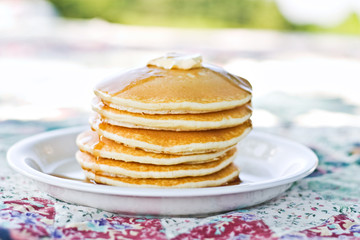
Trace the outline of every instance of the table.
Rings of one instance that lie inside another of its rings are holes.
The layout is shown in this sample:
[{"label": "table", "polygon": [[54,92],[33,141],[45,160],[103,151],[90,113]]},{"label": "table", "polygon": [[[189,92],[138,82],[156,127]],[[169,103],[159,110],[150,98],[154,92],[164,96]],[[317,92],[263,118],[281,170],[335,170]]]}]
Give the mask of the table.
[{"label": "table", "polygon": [[350,239],[360,238],[360,160],[360,129],[348,127],[340,128],[304,128],[299,127],[277,128],[261,128],[258,130],[270,132],[290,138],[309,146],[319,157],[320,163],[315,172],[306,178],[295,183],[288,191],[272,200],[251,208],[202,217],[180,217],[126,216],[88,207],[71,204],[53,198],[44,193],[37,190],[30,180],[12,171],[4,164],[6,151],[12,143],[28,135],[52,129],[65,127],[66,124],[73,126],[74,123],[57,122],[53,123],[8,121],[0,124],[2,138],[0,142],[1,155],[0,186],[0,236],[5,239],[9,234],[14,239],[35,239],[40,238],[65,239],[113,239],[114,237],[130,239],[200,239],[205,238],[228,239],[303,239],[317,237],[324,239],[342,237]]}]

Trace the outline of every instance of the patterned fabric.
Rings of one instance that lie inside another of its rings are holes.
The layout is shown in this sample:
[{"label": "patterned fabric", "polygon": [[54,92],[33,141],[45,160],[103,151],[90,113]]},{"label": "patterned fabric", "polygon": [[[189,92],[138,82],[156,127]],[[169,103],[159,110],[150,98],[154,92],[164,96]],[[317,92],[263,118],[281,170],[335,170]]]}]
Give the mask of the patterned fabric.
[{"label": "patterned fabric", "polygon": [[[131,217],[64,202],[53,198],[37,190],[30,180],[10,170],[5,163],[5,153],[9,146],[19,139],[0,139],[0,239],[206,239],[348,239],[360,239],[360,129],[353,128],[331,129],[317,129],[295,128],[284,131],[279,129],[270,130],[305,144],[312,148],[319,157],[320,163],[315,172],[308,177],[295,183],[288,191],[272,200],[254,207],[232,211],[227,213],[199,218],[189,217]],[[37,131],[48,130],[36,128],[25,130],[29,135]],[[271,129],[261,129],[267,132]],[[19,134],[18,138],[24,137]]]}]

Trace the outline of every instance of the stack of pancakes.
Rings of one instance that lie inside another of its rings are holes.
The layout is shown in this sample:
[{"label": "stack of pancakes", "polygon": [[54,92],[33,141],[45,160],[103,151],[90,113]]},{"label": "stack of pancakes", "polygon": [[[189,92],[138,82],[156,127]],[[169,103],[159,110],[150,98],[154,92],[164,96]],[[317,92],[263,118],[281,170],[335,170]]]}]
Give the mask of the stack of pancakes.
[{"label": "stack of pancakes", "polygon": [[238,168],[232,163],[236,155],[236,144],[248,134],[252,127],[250,117],[252,112],[251,107],[251,86],[247,80],[230,74],[221,69],[211,66],[204,65],[186,70],[182,69],[167,69],[149,65],[144,67],[130,70],[114,78],[99,84],[95,89],[96,98],[92,101],[92,107],[96,114],[89,119],[92,130],[81,133],[77,139],[77,144],[81,150],[75,155],[87,178],[98,183],[120,186],[184,188],[219,186],[238,180],[239,172]]}]

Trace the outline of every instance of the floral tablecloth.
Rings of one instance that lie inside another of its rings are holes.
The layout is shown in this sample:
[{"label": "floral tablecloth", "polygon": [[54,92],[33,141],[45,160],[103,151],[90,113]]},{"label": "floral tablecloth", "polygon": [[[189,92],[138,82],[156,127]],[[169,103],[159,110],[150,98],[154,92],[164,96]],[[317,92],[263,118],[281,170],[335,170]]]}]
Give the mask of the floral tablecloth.
[{"label": "floral tablecloth", "polygon": [[22,138],[40,132],[67,126],[73,124],[62,122],[28,122],[6,121],[0,123],[0,239],[161,239],[305,239],[309,238],[324,239],[360,239],[360,128],[309,128],[299,127],[277,128],[263,128],[259,130],[284,136],[309,146],[319,157],[320,163],[315,172],[306,178],[293,184],[288,191],[272,200],[254,207],[199,218],[189,217],[180,217],[126,216],[64,202],[53,198],[44,193],[37,190],[32,181],[9,169],[6,163],[6,151],[13,143]]}]

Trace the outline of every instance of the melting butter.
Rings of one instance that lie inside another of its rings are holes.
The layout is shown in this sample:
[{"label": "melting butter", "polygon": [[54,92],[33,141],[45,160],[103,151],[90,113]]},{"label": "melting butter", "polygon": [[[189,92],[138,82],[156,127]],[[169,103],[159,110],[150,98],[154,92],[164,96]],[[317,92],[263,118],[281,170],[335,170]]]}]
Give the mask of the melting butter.
[{"label": "melting butter", "polygon": [[169,69],[180,69],[187,70],[195,68],[199,68],[202,67],[202,56],[198,54],[193,54],[189,55],[183,54],[173,53],[169,53],[164,56],[151,60],[148,62],[148,66],[155,66],[160,68]]}]

